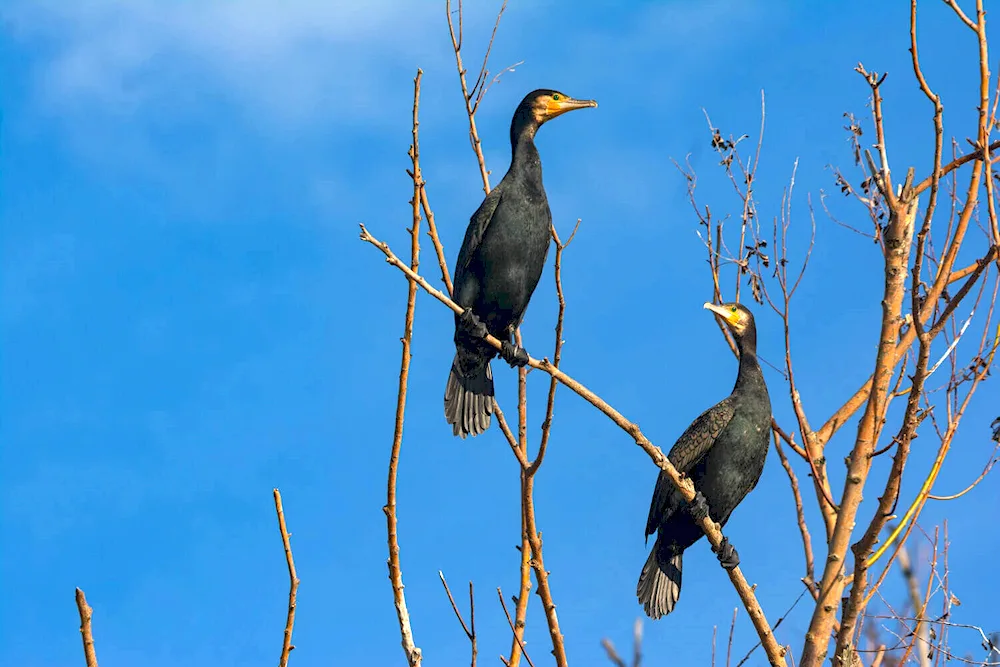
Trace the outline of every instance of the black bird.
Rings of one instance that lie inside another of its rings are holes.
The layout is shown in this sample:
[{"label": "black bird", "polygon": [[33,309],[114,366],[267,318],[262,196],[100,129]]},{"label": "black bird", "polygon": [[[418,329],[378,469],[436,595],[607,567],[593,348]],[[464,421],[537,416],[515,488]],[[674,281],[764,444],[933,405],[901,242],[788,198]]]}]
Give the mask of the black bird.
[{"label": "black bird", "polygon": [[551,214],[543,184],[541,162],[534,140],[538,128],[547,121],[569,111],[597,106],[596,101],[574,99],[554,90],[540,89],[527,94],[514,113],[510,129],[512,159],[507,173],[485,198],[471,218],[454,270],[454,301],[466,310],[455,318],[455,355],[448,379],[444,399],[445,416],[456,436],[479,435],[490,427],[494,390],[490,362],[498,351],[483,340],[487,332],[504,342],[500,356],[512,366],[523,366],[529,361],[526,351],[512,343],[513,333],[519,325],[542,272],[550,242]]},{"label": "black bird", "polygon": [[[681,436],[667,456],[677,470],[691,479],[698,494],[689,505],[662,470],[654,490],[645,531],[646,538],[657,531],[655,544],[642,570],[637,587],[637,596],[648,616],[657,619],[672,612],[680,595],[683,552],[704,536],[699,523],[707,513],[723,527],[732,512],[756,485],[762,472],[768,450],[771,430],[771,408],[768,392],[756,354],[756,330],[753,316],[747,308],[737,303],[716,304],[704,303],[705,307],[723,319],[735,338],[740,355],[737,379],[731,394],[698,417]],[[739,556],[724,537],[717,554],[724,568],[731,569],[739,565]]]}]

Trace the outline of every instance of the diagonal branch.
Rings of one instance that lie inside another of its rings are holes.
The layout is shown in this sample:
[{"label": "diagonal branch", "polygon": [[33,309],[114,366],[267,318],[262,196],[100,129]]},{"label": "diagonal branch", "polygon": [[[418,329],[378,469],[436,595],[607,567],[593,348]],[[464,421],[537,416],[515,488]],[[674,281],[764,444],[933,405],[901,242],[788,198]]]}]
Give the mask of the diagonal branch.
[{"label": "diagonal branch", "polygon": [[[530,357],[528,366],[545,372],[576,393],[608,417],[633,438],[635,442],[668,477],[686,500],[693,501],[695,494],[694,486],[690,479],[681,476],[662,451],[647,438],[636,424],[630,421],[592,391],[553,365],[548,359],[538,360]],[[727,572],[751,619],[772,665],[786,665],[783,648],[779,646],[752,589],[746,581],[740,568],[737,567]],[[372,236],[362,223],[360,239],[376,247],[385,255],[387,263],[394,266],[457,314],[463,313],[462,309],[443,293],[430,285],[426,280],[401,261],[391,250],[387,244]],[[717,525],[707,516],[700,524],[712,546],[718,548],[723,536]],[[488,334],[484,340],[499,351],[502,346],[501,341]]]}]

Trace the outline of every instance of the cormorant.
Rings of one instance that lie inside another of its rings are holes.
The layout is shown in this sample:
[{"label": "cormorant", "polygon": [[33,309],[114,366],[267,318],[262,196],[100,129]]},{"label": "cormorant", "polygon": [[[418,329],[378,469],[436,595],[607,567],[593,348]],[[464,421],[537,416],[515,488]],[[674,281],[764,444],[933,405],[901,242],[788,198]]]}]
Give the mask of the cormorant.
[{"label": "cormorant", "polygon": [[568,111],[597,106],[596,101],[575,99],[553,90],[538,89],[525,96],[514,113],[510,128],[512,155],[510,167],[500,182],[492,189],[472,216],[454,270],[454,301],[466,310],[455,318],[455,355],[448,379],[444,399],[445,416],[455,435],[462,436],[482,434],[490,426],[494,391],[490,362],[499,352],[483,340],[487,332],[504,342],[500,356],[512,366],[524,366],[528,360],[527,351],[513,344],[512,337],[521,320],[542,272],[550,242],[551,214],[543,184],[540,157],[534,142],[535,133],[542,124]]},{"label": "cormorant", "polygon": [[[739,371],[731,395],[700,415],[679,438],[667,456],[678,471],[691,479],[698,494],[689,505],[667,476],[661,470],[654,490],[645,531],[646,538],[655,531],[657,538],[638,581],[637,596],[648,616],[657,619],[672,612],[680,595],[683,552],[704,536],[699,523],[706,514],[724,527],[732,512],[757,484],[765,463],[771,430],[771,406],[764,378],[756,356],[756,330],[753,315],[745,306],[734,303],[717,304],[705,303],[704,308],[711,310],[725,322],[735,338],[739,352]],[[740,564],[738,555],[725,536],[718,550],[713,548],[724,568],[731,569]]]}]

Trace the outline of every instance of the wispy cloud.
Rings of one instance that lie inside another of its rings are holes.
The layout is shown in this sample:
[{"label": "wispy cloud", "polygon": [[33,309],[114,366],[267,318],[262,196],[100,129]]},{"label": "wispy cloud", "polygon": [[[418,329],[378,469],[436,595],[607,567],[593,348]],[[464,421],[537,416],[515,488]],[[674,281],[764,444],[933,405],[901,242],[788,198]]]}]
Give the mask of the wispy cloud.
[{"label": "wispy cloud", "polygon": [[278,3],[262,0],[203,0],[199,2],[163,2],[156,0],[84,0],[77,2],[18,2],[1,11],[9,36],[32,47],[35,81],[41,100],[55,113],[83,107],[104,113],[131,114],[146,108],[168,105],[174,110],[195,107],[207,97],[236,103],[282,121],[301,122],[321,117],[328,121],[377,109],[378,72],[398,61],[409,61],[421,54],[424,35],[433,19],[442,22],[438,12],[398,0],[369,0],[365,2],[320,2],[300,0]]}]

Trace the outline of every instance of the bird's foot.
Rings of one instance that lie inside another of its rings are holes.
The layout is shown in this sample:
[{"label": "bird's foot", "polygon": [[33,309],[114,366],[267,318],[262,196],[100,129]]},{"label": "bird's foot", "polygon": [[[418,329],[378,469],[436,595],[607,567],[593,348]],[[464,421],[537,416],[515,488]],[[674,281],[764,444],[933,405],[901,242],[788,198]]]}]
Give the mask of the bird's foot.
[{"label": "bird's foot", "polygon": [[696,491],[695,497],[689,504],[689,512],[695,522],[699,523],[709,515],[709,509],[706,500],[699,490],[697,493]]},{"label": "bird's foot", "polygon": [[717,556],[723,568],[731,570],[737,567],[740,563],[739,555],[734,547],[729,543],[727,538],[724,535],[718,548],[713,546],[712,550]]},{"label": "bird's foot", "polygon": [[485,339],[489,332],[487,327],[475,313],[470,308],[466,308],[459,317],[462,324],[468,333],[475,337]]},{"label": "bird's foot", "polygon": [[530,357],[524,348],[513,344],[508,341],[503,341],[500,353],[501,358],[505,361],[512,367],[523,367],[528,364]]}]

